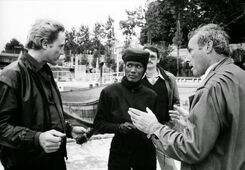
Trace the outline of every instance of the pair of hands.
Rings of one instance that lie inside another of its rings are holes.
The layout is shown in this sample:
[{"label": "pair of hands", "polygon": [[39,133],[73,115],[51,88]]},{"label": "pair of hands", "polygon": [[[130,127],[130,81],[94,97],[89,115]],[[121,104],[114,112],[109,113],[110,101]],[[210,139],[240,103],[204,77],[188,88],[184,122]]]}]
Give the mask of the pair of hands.
[{"label": "pair of hands", "polygon": [[[162,126],[158,121],[154,113],[148,108],[146,108],[146,112],[141,111],[137,109],[131,108],[130,107],[128,112],[131,117],[133,124],[136,128],[145,133],[149,135],[153,134],[156,130]],[[186,126],[188,114],[188,112],[182,108],[177,106],[174,106],[174,110],[168,111],[170,112],[170,116],[171,118],[174,122],[183,126]]]},{"label": "pair of hands", "polygon": [[171,120],[172,120],[179,125],[183,127],[186,127],[188,119],[188,115],[189,115],[188,111],[187,111],[184,109],[175,105],[174,106],[174,110],[171,110],[169,111]]},{"label": "pair of hands", "polygon": [[[66,137],[66,134],[60,132],[56,130],[52,129],[52,130],[47,131],[40,134],[39,139],[39,143],[42,148],[46,153],[50,153],[55,152],[59,149],[63,139]],[[83,135],[86,131],[86,129],[82,127],[78,126],[76,126],[72,128],[72,130],[71,134],[74,139],[78,138]]]}]

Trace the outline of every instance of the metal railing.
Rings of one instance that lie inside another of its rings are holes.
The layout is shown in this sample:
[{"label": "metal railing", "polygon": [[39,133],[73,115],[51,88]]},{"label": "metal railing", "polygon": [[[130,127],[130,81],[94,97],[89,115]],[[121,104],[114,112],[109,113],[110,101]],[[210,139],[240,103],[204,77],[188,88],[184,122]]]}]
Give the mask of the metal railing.
[{"label": "metal railing", "polygon": [[176,77],[177,84],[178,82],[187,83],[199,83],[201,80],[201,78],[197,77]]}]

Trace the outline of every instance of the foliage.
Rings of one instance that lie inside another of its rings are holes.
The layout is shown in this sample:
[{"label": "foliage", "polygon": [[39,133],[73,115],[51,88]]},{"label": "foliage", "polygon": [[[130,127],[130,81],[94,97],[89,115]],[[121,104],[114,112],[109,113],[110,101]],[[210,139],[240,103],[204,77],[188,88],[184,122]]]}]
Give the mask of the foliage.
[{"label": "foliage", "polygon": [[84,65],[88,66],[89,64],[89,62],[86,54],[84,54],[81,59],[81,63],[79,64]]},{"label": "foliage", "polygon": [[168,57],[170,56],[166,57],[160,60],[159,65],[159,66],[175,75],[177,75],[177,59],[174,57]]},{"label": "foliage", "polygon": [[126,10],[127,15],[127,19],[126,20],[122,20],[119,22],[120,28],[122,31],[122,33],[125,37],[124,45],[124,49],[125,49],[131,46],[131,41],[133,36],[136,36],[136,28],[140,27],[140,28],[144,26],[145,23],[144,10],[142,7],[139,7],[132,11]]},{"label": "foliage", "polygon": [[[161,58],[160,63],[159,61],[159,66],[175,75],[176,77],[177,73],[177,58],[172,56],[166,56],[168,57]],[[179,68],[179,74],[177,75],[182,76],[193,76],[192,71],[191,73],[191,68],[188,62],[185,62],[181,59],[178,60]]]},{"label": "foliage", "polygon": [[[145,15],[146,22],[141,31],[141,35],[140,39],[142,44],[149,43],[157,43],[160,41],[166,41],[166,44],[171,44],[173,40],[176,44],[180,44],[181,37],[174,36],[178,28],[176,23],[179,13],[180,15],[180,32],[182,32],[182,39],[181,46],[186,48],[188,40],[187,36],[190,31],[195,28],[202,24],[212,23],[216,23],[222,25],[231,37],[231,43],[244,42],[245,40],[245,9],[244,2],[237,0],[174,0],[157,0],[150,3],[147,8]],[[177,42],[176,40],[179,38]]]},{"label": "foliage", "polygon": [[107,46],[110,50],[115,44],[115,37],[114,24],[114,20],[109,16],[107,21],[105,25],[105,33],[106,41],[105,46]]},{"label": "foliage", "polygon": [[104,54],[104,47],[102,43],[102,39],[105,38],[106,34],[105,32],[104,25],[100,23],[96,22],[98,23],[95,23],[95,26],[93,32],[94,38],[93,36],[92,43],[93,49],[95,49],[100,53],[98,53],[99,55]]},{"label": "foliage", "polygon": [[5,48],[5,52],[10,53],[15,53],[19,54],[21,51],[22,49],[23,51],[24,47],[17,39],[14,38],[9,41],[11,42],[6,43]]},{"label": "foliage", "polygon": [[114,53],[113,55],[114,50],[113,48],[115,44],[115,39],[116,41],[115,37],[114,26],[114,20],[109,16],[107,21],[105,25],[106,40],[105,45],[105,65],[109,68],[109,72],[111,68],[115,71],[116,63],[115,65]]},{"label": "foliage", "polygon": [[77,31],[75,42],[76,40],[77,45],[78,43],[77,53],[82,54],[80,53],[84,54],[88,54],[90,50],[93,50],[89,47],[91,47],[91,43],[90,38],[89,28],[87,26],[81,25],[78,32]]},{"label": "foliage", "polygon": [[241,68],[245,70],[245,49],[239,48],[234,50],[233,50],[231,54],[231,56],[233,59],[235,64]]}]

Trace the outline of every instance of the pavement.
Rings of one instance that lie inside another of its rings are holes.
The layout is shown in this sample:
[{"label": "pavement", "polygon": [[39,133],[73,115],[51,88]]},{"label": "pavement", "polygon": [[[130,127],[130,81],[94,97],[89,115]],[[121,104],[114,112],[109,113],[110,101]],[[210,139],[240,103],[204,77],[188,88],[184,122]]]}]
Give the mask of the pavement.
[{"label": "pavement", "polygon": [[[108,159],[111,140],[113,135],[109,134],[104,134],[106,135],[98,135],[92,136],[92,139],[85,143],[81,145],[76,144],[73,140],[68,141],[67,148],[68,156],[68,160],[66,161],[67,165],[67,170],[80,170],[82,166],[82,170],[107,170],[107,165]],[[176,166],[178,170],[180,170],[180,163],[177,161],[175,161]],[[157,170],[160,170],[160,167],[158,163],[157,166]]]}]

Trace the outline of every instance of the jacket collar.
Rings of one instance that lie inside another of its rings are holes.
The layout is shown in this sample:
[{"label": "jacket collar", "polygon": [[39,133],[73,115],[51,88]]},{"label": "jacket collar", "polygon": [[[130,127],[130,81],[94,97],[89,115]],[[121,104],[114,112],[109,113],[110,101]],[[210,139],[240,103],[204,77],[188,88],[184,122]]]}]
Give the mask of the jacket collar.
[{"label": "jacket collar", "polygon": [[40,71],[43,67],[43,65],[42,65],[31,56],[30,54],[26,53],[25,54],[21,54],[20,59],[22,61],[27,64],[25,65],[30,69],[36,72]]},{"label": "jacket collar", "polygon": [[209,79],[219,70],[221,66],[226,65],[232,63],[233,63],[231,58],[227,57],[223,59],[216,64],[209,72],[204,80],[202,81],[197,89],[198,91],[201,87],[202,89],[206,84]]}]

